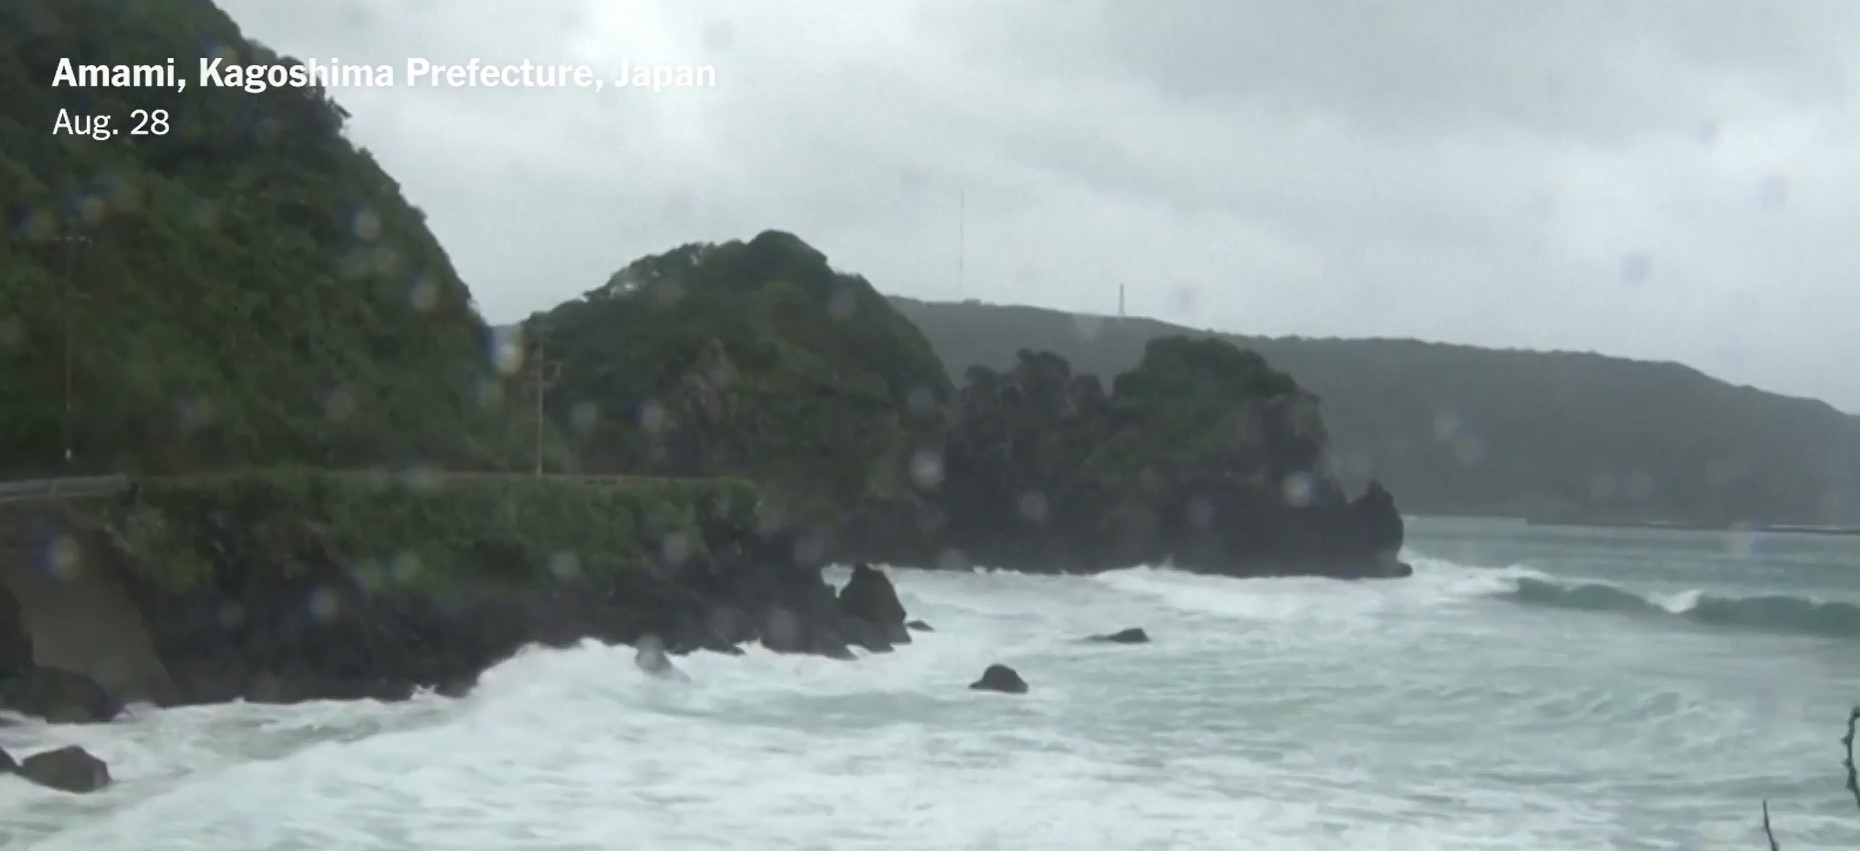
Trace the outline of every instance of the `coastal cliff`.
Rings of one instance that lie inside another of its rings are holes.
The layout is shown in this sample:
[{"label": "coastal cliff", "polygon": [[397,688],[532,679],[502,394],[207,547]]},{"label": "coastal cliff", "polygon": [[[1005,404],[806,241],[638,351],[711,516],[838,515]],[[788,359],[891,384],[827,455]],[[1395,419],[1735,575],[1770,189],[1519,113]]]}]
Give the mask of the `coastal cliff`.
[{"label": "coastal cliff", "polygon": [[[777,651],[853,658],[849,645],[884,651],[904,630],[887,611],[866,622],[822,579],[820,552],[760,521],[756,488],[741,482],[463,476],[436,478],[293,471],[143,481],[126,497],[94,511],[63,511],[15,519],[16,549],[49,554],[65,576],[105,576],[141,617],[145,638],[122,631],[122,642],[146,641],[155,663],[140,678],[97,674],[126,648],[98,648],[80,674],[112,682],[120,699],[186,704],[237,699],[282,702],[323,698],[401,698],[424,686],[455,694],[469,688],[479,673],[530,642],[562,647],[588,638],[619,644],[656,634],[676,653],[702,649],[729,653],[753,641]],[[9,643],[1,616],[0,649],[19,657],[18,636]],[[57,649],[27,645],[24,654],[43,660]]]},{"label": "coastal cliff", "polygon": [[1258,357],[1224,342],[1161,338],[1151,343],[1140,366],[1120,376],[1108,394],[1096,377],[1075,375],[1058,355],[1023,351],[1012,372],[973,368],[952,409],[944,442],[927,460],[922,497],[872,504],[841,525],[837,550],[842,556],[909,564],[984,565],[1038,572],[1092,572],[1144,564],[1232,576],[1311,575],[1353,579],[1403,577],[1412,570],[1398,560],[1405,529],[1391,493],[1374,481],[1352,501],[1332,474],[1318,400]]}]

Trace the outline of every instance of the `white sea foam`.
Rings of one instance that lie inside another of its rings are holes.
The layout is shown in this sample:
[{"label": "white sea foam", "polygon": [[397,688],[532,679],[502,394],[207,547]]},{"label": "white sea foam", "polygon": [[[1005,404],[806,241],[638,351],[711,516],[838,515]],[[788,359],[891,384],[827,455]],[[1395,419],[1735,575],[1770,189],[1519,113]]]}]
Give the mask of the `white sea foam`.
[{"label": "white sea foam", "polygon": [[[635,667],[632,649],[599,646],[527,651],[488,672],[477,692],[460,701],[427,695],[405,704],[232,705],[137,713],[122,723],[92,727],[0,726],[0,743],[16,755],[77,743],[110,762],[119,785],[95,796],[68,796],[0,777],[0,847],[54,849],[887,849],[1278,849],[1416,851],[1752,847],[1756,801],[1769,796],[1794,849],[1849,847],[1859,836],[1841,810],[1822,714],[1852,683],[1793,683],[1801,699],[1784,713],[1730,685],[1750,670],[1688,665],[1722,635],[1635,643],[1636,621],[1552,610],[1528,620],[1491,596],[1531,570],[1468,568],[1417,556],[1413,581],[1359,584],[1292,579],[1247,582],[1142,568],[1087,578],[894,571],[906,606],[937,629],[896,652],[849,663],[765,653],[681,658],[689,682],[654,679]],[[1025,697],[972,692],[964,686],[996,660],[1017,667],[1034,687]],[[1155,642],[1131,647],[1081,643],[1082,635],[1145,626]],[[1788,668],[1790,660],[1751,659],[1748,664]]]}]

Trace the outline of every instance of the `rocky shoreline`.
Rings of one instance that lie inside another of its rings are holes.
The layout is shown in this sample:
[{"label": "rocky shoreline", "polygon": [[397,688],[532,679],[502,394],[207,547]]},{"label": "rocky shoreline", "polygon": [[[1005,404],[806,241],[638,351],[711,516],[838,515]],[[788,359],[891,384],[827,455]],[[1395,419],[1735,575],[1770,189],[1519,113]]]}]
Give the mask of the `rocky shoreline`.
[{"label": "rocky shoreline", "polygon": [[[745,645],[846,660],[903,646],[931,626],[911,619],[886,573],[860,562],[840,589],[822,575],[845,541],[766,527],[744,495],[702,483],[615,501],[614,492],[575,493],[577,484],[505,486],[491,480],[453,487],[249,475],[137,493],[105,510],[55,509],[3,516],[12,552],[35,554],[36,563],[8,568],[49,573],[62,600],[37,597],[32,602],[87,621],[82,648],[0,583],[0,708],[62,724],[110,722],[132,701],[174,706],[235,701],[282,703],[329,699],[403,700],[424,689],[456,697],[470,692],[482,672],[531,644],[565,648],[586,639],[638,647],[648,636],[674,656],[702,650],[739,655]],[[1377,490],[1318,519],[1363,531],[1289,539],[1306,548],[1283,551],[1307,560],[1322,558],[1325,540],[1354,576],[1378,541],[1398,548],[1402,527],[1385,492]],[[33,763],[0,758],[0,768],[61,788],[109,775],[80,751]],[[436,555],[442,568],[421,571],[405,537],[422,532],[438,536],[470,532]],[[1073,571],[1129,566],[1158,553],[1153,549],[1111,549]],[[1200,553],[1218,572],[1232,572],[1222,540],[1269,549],[1241,535],[1217,538]],[[450,526],[448,511],[474,512],[495,503],[503,521]],[[1059,567],[1003,548],[1004,567],[1038,572]],[[895,538],[864,553],[909,565]],[[614,515],[569,506],[578,498],[603,499]],[[341,531],[344,522],[374,525],[369,538]],[[397,526],[382,519],[401,510],[418,522]],[[98,616],[105,603],[128,617]]]},{"label": "rocky shoreline", "polygon": [[830,549],[836,562],[866,561],[928,569],[967,569],[985,567],[1044,574],[1089,574],[1144,565],[1168,565],[1184,571],[1241,578],[1312,576],[1352,580],[1405,578],[1413,569],[1399,559],[1406,527],[1390,493],[1374,480],[1355,500],[1345,500],[1339,491],[1320,494],[1299,505],[1271,497],[1272,491],[1216,480],[1188,482],[1166,495],[1141,502],[1085,494],[1017,516],[991,529],[952,535],[944,511],[925,501],[898,501],[857,511],[836,529]]}]

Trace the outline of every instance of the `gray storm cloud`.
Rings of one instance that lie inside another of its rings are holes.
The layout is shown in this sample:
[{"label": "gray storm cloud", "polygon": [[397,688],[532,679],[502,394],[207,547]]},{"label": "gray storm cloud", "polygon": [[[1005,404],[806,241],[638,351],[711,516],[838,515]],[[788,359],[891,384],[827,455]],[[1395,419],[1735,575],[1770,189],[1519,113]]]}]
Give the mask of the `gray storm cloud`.
[{"label": "gray storm cloud", "polygon": [[[249,34],[288,53],[374,62],[490,60],[707,63],[717,67],[716,88],[642,93],[517,90],[350,90],[336,93],[353,114],[350,135],[378,157],[426,212],[491,319],[506,322],[596,286],[628,259],[687,241],[745,237],[770,226],[794,231],[889,292],[931,298],[966,297],[1109,313],[1127,282],[1132,313],[1259,335],[1401,336],[1498,346],[1574,349],[1686,362],[1720,376],[1860,410],[1860,284],[1860,210],[1850,202],[1860,184],[1859,4],[1602,1],[1471,5],[1445,2],[1257,3],[1226,0],[803,3],[402,2],[302,4],[268,0],[224,0]],[[964,274],[956,278],[958,197],[967,209]]]}]

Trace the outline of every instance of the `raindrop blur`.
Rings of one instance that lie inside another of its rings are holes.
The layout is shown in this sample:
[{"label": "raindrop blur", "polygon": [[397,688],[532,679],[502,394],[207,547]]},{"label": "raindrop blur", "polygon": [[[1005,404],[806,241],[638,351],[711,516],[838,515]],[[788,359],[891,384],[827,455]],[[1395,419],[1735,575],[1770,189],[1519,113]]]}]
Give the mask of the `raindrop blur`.
[{"label": "raindrop blur", "polygon": [[1282,485],[1282,493],[1285,503],[1297,507],[1306,507],[1312,504],[1316,491],[1314,479],[1309,473],[1299,472],[1287,477]]},{"label": "raindrop blur", "polygon": [[549,572],[559,580],[568,581],[576,578],[581,574],[578,554],[571,552],[556,552],[551,555],[548,565]]},{"label": "raindrop blur", "polygon": [[913,455],[911,461],[911,476],[918,487],[925,489],[934,489],[941,485],[944,475],[943,461],[939,452],[929,449],[919,449]]},{"label": "raindrop blur", "polygon": [[340,606],[340,600],[335,591],[324,586],[313,591],[309,603],[311,615],[319,621],[327,622],[332,620],[339,614]]},{"label": "raindrop blur", "polygon": [[12,347],[18,345],[25,337],[25,322],[16,315],[0,316],[0,349]]},{"label": "raindrop blur", "polygon": [[1625,480],[1625,491],[1628,498],[1637,501],[1643,501],[1649,498],[1653,491],[1653,481],[1650,475],[1644,472],[1637,471],[1630,474]]},{"label": "raindrop blur", "polygon": [[1044,523],[1048,515],[1049,505],[1046,496],[1039,491],[1029,490],[1021,494],[1017,500],[1017,508],[1022,517],[1032,523]]},{"label": "raindrop blur", "polygon": [[901,195],[914,195],[920,193],[924,188],[926,180],[923,170],[914,166],[900,166],[897,172],[897,188]]},{"label": "raindrop blur", "polygon": [[1483,460],[1483,444],[1476,436],[1463,434],[1456,437],[1453,444],[1453,452],[1458,462],[1463,466],[1474,466]]},{"label": "raindrop blur", "polygon": [[812,533],[800,536],[794,543],[793,552],[797,561],[808,563],[814,562],[821,558],[826,548],[826,542],[820,534]]},{"label": "raindrop blur", "polygon": [[86,195],[76,201],[76,211],[79,218],[86,224],[93,225],[101,223],[108,213],[108,206],[104,200],[94,195]]},{"label": "raindrop blur", "polygon": [[415,310],[424,313],[430,312],[438,305],[440,289],[436,281],[424,274],[415,279],[409,290],[409,301]]},{"label": "raindrop blur", "polygon": [[1074,315],[1074,329],[1080,338],[1087,341],[1095,339],[1103,329],[1104,321],[1102,317],[1091,315]]},{"label": "raindrop blur", "polygon": [[570,423],[572,428],[578,432],[585,433],[591,431],[599,422],[599,409],[594,403],[587,401],[578,401],[572,406],[570,414]]},{"label": "raindrop blur", "polygon": [[522,367],[525,357],[525,341],[521,326],[493,330],[490,355],[494,369],[500,374],[509,375],[516,373]]},{"label": "raindrop blur", "polygon": [[185,215],[187,220],[194,226],[204,229],[213,229],[218,227],[219,221],[219,215],[218,208],[210,202],[203,199],[196,199],[189,204]]},{"label": "raindrop blur", "polygon": [[1192,527],[1199,531],[1206,531],[1210,529],[1214,513],[1213,505],[1207,500],[1203,498],[1195,498],[1188,507],[1188,520]]},{"label": "raindrop blur", "polygon": [[1694,137],[1699,144],[1706,146],[1713,146],[1720,140],[1721,130],[1718,121],[1706,119],[1698,122],[1694,129]]},{"label": "raindrop blur", "polygon": [[670,222],[680,222],[690,220],[696,209],[696,202],[694,193],[688,189],[682,187],[672,191],[667,197],[662,206],[661,216],[662,220]]},{"label": "raindrop blur", "polygon": [[938,411],[934,393],[929,389],[922,386],[915,386],[907,393],[906,400],[907,409],[914,414],[923,414]]},{"label": "raindrop blur", "polygon": [[417,555],[409,551],[403,551],[395,555],[389,567],[389,573],[394,582],[400,585],[409,585],[416,581],[422,572],[422,565]]},{"label": "raindrop blur", "polygon": [[400,269],[401,263],[398,251],[389,245],[376,245],[367,255],[367,263],[369,271],[376,275],[385,276],[391,276]]},{"label": "raindrop blur", "polygon": [[343,279],[354,280],[364,278],[370,271],[371,255],[361,251],[349,251],[338,259],[337,272]]},{"label": "raindrop blur", "polygon": [[195,396],[181,399],[176,404],[176,416],[177,424],[183,432],[196,430],[210,423],[214,417],[214,410],[211,400],[204,397]]},{"label": "raindrop blur", "polygon": [[501,382],[490,378],[486,378],[479,381],[476,388],[476,401],[481,408],[492,408],[500,405],[504,397],[504,388]]},{"label": "raindrop blur", "polygon": [[734,26],[730,21],[723,19],[712,19],[704,24],[702,31],[702,42],[708,51],[723,52],[730,50],[735,44],[736,35]]},{"label": "raindrop blur", "polygon": [[357,405],[354,392],[347,385],[335,387],[324,399],[324,411],[327,418],[333,421],[340,421],[346,419],[355,412]]},{"label": "raindrop blur", "polygon": [[641,406],[639,417],[640,426],[648,432],[656,433],[663,429],[666,423],[666,414],[661,404],[655,400],[647,402]]},{"label": "raindrop blur", "polygon": [[1639,284],[1648,280],[1652,272],[1652,262],[1650,257],[1642,252],[1630,252],[1622,256],[1620,263],[1620,273],[1623,280],[1630,284]]},{"label": "raindrop blur", "polygon": [[1186,313],[1192,311],[1196,307],[1198,299],[1198,293],[1192,285],[1185,283],[1180,283],[1170,289],[1169,300],[1171,308],[1178,313]]},{"label": "raindrop blur", "polygon": [[855,294],[851,288],[845,287],[835,292],[829,301],[828,308],[829,316],[835,320],[844,321],[851,319],[855,312],[857,304]]},{"label": "raindrop blur", "polygon": [[23,238],[29,241],[44,241],[50,239],[58,230],[57,220],[49,212],[41,208],[21,213],[16,223],[15,230]]},{"label": "raindrop blur", "polygon": [[78,542],[70,536],[61,534],[49,541],[44,551],[42,568],[50,576],[64,580],[75,580],[79,574],[80,552]]},{"label": "raindrop blur", "polygon": [[1591,477],[1590,492],[1593,499],[1611,499],[1618,491],[1618,481],[1614,475],[1603,473],[1597,473]]},{"label": "raindrop blur", "polygon": [[665,537],[662,546],[662,554],[664,561],[668,564],[676,566],[684,564],[690,557],[692,553],[692,547],[684,534],[674,533]]},{"label": "raindrop blur", "polygon": [[132,178],[119,173],[108,177],[106,190],[108,201],[116,209],[125,211],[134,210],[140,206],[142,192],[140,187]]},{"label": "raindrop blur", "polygon": [[1773,211],[1782,209],[1787,205],[1791,191],[1790,183],[1786,176],[1774,174],[1765,176],[1758,181],[1755,190],[1757,204],[1762,210]]},{"label": "raindrop blur", "polygon": [[1436,414],[1434,421],[1434,433],[1437,440],[1446,441],[1457,435],[1461,427],[1460,417],[1456,413],[1449,411],[1444,411]]},{"label": "raindrop blur", "polygon": [[350,233],[358,240],[373,240],[381,235],[381,214],[364,206],[350,213]]},{"label": "raindrop blur", "polygon": [[1724,533],[1724,543],[1727,554],[1740,559],[1750,559],[1756,556],[1756,535],[1745,529],[1735,529]]},{"label": "raindrop blur", "polygon": [[433,490],[438,488],[441,482],[441,471],[429,464],[415,463],[407,466],[399,472],[397,478],[402,484],[411,488],[426,490]]},{"label": "raindrop blur", "polygon": [[216,615],[221,626],[227,629],[234,629],[244,624],[245,616],[243,606],[235,602],[227,602],[219,605]]}]

